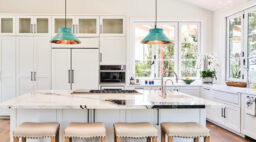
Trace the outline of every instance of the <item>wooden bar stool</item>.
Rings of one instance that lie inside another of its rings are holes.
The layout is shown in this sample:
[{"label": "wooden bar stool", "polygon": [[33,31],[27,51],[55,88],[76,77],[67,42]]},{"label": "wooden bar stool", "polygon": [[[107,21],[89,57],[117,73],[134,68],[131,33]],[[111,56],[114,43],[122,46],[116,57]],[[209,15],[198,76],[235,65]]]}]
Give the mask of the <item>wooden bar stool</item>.
[{"label": "wooden bar stool", "polygon": [[59,123],[55,122],[40,123],[26,122],[24,123],[23,123],[13,131],[13,136],[14,142],[19,142],[19,138],[23,139],[22,140],[22,142],[26,142],[27,139],[37,139],[50,138],[51,140],[51,142],[59,142]]},{"label": "wooden bar stool", "polygon": [[85,123],[71,122],[64,131],[65,141],[66,142],[72,142],[72,139],[75,138],[83,139],[94,138],[100,138],[101,140],[101,142],[105,142],[106,131],[104,123],[99,122],[93,123]]},{"label": "wooden bar stool", "polygon": [[202,137],[204,137],[204,141],[206,142],[210,142],[210,131],[206,128],[202,126],[199,124],[193,122],[177,123],[165,122],[167,123],[161,123],[161,142],[165,142],[165,137],[166,133],[168,137],[168,142],[173,142],[173,137],[188,138],[193,138],[194,140],[194,142],[199,142],[199,138]]},{"label": "wooden bar stool", "polygon": [[147,138],[147,142],[151,142],[151,138],[153,141],[153,142],[157,142],[158,131],[157,127],[156,129],[152,124],[145,122],[141,122],[143,123],[115,123],[114,126],[115,138],[115,142],[121,142],[121,138],[131,138],[136,139]]}]

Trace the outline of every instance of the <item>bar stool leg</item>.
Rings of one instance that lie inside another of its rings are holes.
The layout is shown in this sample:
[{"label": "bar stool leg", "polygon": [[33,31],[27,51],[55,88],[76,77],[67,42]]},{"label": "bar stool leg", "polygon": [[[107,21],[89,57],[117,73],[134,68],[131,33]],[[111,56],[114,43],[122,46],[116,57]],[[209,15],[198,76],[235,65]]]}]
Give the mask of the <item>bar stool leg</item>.
[{"label": "bar stool leg", "polygon": [[116,139],[116,142],[121,142],[121,138],[119,137],[114,138]]},{"label": "bar stool leg", "polygon": [[204,137],[204,142],[210,142],[210,137]]},{"label": "bar stool leg", "polygon": [[22,142],[26,142],[26,138],[22,138]]},{"label": "bar stool leg", "polygon": [[173,142],[173,137],[168,137],[168,142]]},{"label": "bar stool leg", "polygon": [[165,133],[162,129],[161,134],[161,142],[165,142]]},{"label": "bar stool leg", "polygon": [[65,137],[65,142],[71,142],[70,139],[71,138]]},{"label": "bar stool leg", "polygon": [[102,137],[101,140],[101,142],[106,142],[105,137]]},{"label": "bar stool leg", "polygon": [[157,142],[157,137],[153,137],[153,142]]},{"label": "bar stool leg", "polygon": [[13,141],[15,142],[19,142],[19,138],[17,137],[13,137]]},{"label": "bar stool leg", "polygon": [[56,142],[59,142],[59,130],[57,130],[56,138]]},{"label": "bar stool leg", "polygon": [[151,142],[151,137],[148,137],[147,140],[147,142]]},{"label": "bar stool leg", "polygon": [[199,142],[199,138],[197,137],[198,138],[194,138],[194,142]]},{"label": "bar stool leg", "polygon": [[54,138],[51,138],[51,142],[56,142],[55,136]]}]

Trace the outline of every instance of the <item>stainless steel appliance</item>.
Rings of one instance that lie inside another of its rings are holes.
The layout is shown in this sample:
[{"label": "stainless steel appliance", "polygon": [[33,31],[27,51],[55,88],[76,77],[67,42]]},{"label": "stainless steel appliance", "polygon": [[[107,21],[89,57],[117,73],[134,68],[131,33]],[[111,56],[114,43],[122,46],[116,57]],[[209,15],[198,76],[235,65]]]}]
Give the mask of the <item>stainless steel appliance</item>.
[{"label": "stainless steel appliance", "polygon": [[126,70],[124,65],[101,65],[100,68],[100,83],[103,84],[117,84],[117,83],[121,84],[125,84],[125,75]]}]

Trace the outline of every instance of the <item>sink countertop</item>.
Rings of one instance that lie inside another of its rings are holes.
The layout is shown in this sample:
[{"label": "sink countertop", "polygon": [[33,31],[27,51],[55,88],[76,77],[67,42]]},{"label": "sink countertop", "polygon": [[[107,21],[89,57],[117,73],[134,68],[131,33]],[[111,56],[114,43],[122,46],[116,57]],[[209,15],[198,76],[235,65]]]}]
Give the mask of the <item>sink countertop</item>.
[{"label": "sink countertop", "polygon": [[[79,109],[83,108],[92,109],[141,109],[164,108],[205,108],[205,106],[219,105],[219,104],[211,101],[189,95],[179,92],[175,92],[169,91],[166,100],[160,96],[161,92],[156,90],[148,90],[138,91],[142,94],[87,94],[89,93],[84,94],[72,95],[72,91],[51,91],[38,91],[20,96],[0,104],[0,108],[7,108],[30,109]],[[123,105],[119,105],[114,103],[110,101],[105,100],[125,100],[127,104]]]}]

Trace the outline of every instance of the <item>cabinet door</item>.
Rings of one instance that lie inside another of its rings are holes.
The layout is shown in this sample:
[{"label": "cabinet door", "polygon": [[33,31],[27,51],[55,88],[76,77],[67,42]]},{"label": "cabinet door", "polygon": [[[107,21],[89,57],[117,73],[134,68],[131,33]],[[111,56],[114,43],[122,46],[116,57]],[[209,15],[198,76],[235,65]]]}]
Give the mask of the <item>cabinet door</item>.
[{"label": "cabinet door", "polygon": [[231,105],[226,105],[224,114],[225,120],[225,121],[224,125],[229,128],[238,132],[240,132],[240,122],[241,118],[240,113],[240,109],[239,107],[229,106]]},{"label": "cabinet door", "polygon": [[12,17],[0,17],[0,34],[9,35],[13,35],[15,33],[14,26],[14,18]]},{"label": "cabinet door", "polygon": [[[65,26],[65,18],[61,17],[54,17],[52,23],[53,21],[53,30],[52,30],[54,34],[58,33],[59,28],[64,28]],[[75,22],[74,17],[67,17],[66,22],[66,27],[68,28],[72,28],[73,33],[75,32],[74,30]]]},{"label": "cabinet door", "polygon": [[34,28],[33,24],[33,20],[32,17],[18,17],[18,27],[17,25],[18,29],[18,34],[27,35],[28,33],[28,35],[33,33],[33,28]]},{"label": "cabinet door", "polygon": [[99,53],[98,49],[72,49],[72,61],[73,79],[72,88],[73,90],[78,89],[98,89],[99,81]]},{"label": "cabinet door", "polygon": [[124,17],[112,16],[102,16],[101,18],[100,16],[101,32],[101,36],[121,36],[125,35],[125,19]]},{"label": "cabinet door", "polygon": [[32,72],[34,72],[34,37],[18,37],[17,40],[17,79],[18,95],[19,95],[33,91],[34,81],[32,81]]},{"label": "cabinet door", "polygon": [[106,65],[125,65],[126,63],[126,45],[125,38],[123,37],[102,37],[100,40],[100,51],[102,55],[101,64]]},{"label": "cabinet door", "polygon": [[211,120],[220,124],[223,124],[224,123],[223,112],[223,107],[221,106],[210,106],[206,108],[207,115],[207,119]]},{"label": "cabinet door", "polygon": [[99,34],[99,17],[97,16],[79,16],[81,17],[77,17],[76,20],[75,32],[77,36],[98,36]]},{"label": "cabinet door", "polygon": [[35,22],[34,26],[34,30],[35,34],[42,35],[47,35],[51,33],[50,18],[48,17],[35,17],[34,20],[34,24]]},{"label": "cabinet door", "polygon": [[52,89],[57,90],[70,90],[71,88],[70,79],[71,61],[71,49],[52,49]]},{"label": "cabinet door", "polygon": [[0,56],[1,71],[0,74],[1,90],[0,94],[2,94],[2,101],[5,101],[14,97],[15,97],[15,57],[15,37],[5,37],[0,40],[1,43],[0,48],[1,51]]},{"label": "cabinet door", "polygon": [[34,68],[35,66],[35,72],[34,76],[36,83],[36,89],[40,89],[40,90],[44,89],[48,90],[51,89],[51,46],[50,46],[51,44],[49,43],[50,37],[45,37],[42,36],[35,38],[35,50],[34,59],[35,63]]}]

